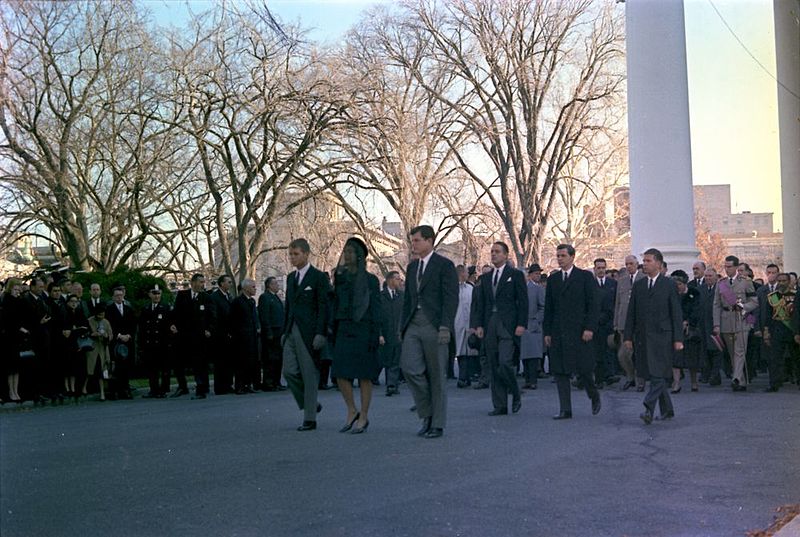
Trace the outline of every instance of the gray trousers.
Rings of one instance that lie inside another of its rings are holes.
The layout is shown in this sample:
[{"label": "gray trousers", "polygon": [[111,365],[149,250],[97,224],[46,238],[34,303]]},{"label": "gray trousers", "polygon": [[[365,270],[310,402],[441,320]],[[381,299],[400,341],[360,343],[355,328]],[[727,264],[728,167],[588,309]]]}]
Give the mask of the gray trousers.
[{"label": "gray trousers", "polygon": [[673,379],[668,379],[651,376],[649,390],[645,397],[643,402],[645,407],[653,414],[657,402],[659,404],[661,417],[670,412],[674,412],[674,410],[669,393],[668,384]]},{"label": "gray trousers", "polygon": [[496,315],[492,315],[488,323],[484,342],[490,365],[490,382],[493,407],[497,410],[508,410],[508,397],[510,394],[515,402],[520,400],[520,391],[516,378],[515,345],[513,335],[509,334]]},{"label": "gray trousers", "polygon": [[403,373],[411,391],[417,408],[418,416],[422,419],[431,418],[431,428],[444,428],[446,423],[446,372],[448,360],[448,345],[439,345],[438,340],[438,327],[434,327],[418,309],[406,330],[403,340],[400,360]]},{"label": "gray trousers", "polygon": [[319,372],[304,342],[298,327],[294,324],[286,339],[283,351],[283,375],[291,392],[295,399],[299,408],[304,411],[304,421],[316,421],[316,411],[318,399]]}]

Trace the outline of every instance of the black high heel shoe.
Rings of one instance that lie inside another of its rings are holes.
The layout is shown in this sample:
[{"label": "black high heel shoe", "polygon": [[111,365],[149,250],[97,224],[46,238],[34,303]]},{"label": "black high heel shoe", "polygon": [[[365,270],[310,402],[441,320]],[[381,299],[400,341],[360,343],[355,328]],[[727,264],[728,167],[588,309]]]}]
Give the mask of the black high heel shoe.
[{"label": "black high heel shoe", "polygon": [[356,412],[355,416],[353,418],[349,423],[342,427],[339,431],[340,433],[344,433],[350,431],[360,417],[360,412]]},{"label": "black high heel shoe", "polygon": [[369,425],[369,421],[367,421],[363,427],[357,427],[357,426],[352,429],[351,434],[358,434],[365,433]]}]

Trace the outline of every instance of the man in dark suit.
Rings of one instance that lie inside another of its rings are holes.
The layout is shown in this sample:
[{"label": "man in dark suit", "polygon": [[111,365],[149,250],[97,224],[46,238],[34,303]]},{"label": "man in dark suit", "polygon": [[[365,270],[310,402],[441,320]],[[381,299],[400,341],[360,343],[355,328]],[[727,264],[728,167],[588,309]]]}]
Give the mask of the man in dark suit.
[{"label": "man in dark suit", "polygon": [[550,275],[547,281],[543,327],[545,346],[549,348],[550,370],[555,376],[559,395],[560,411],[553,419],[568,419],[572,418],[570,376],[576,373],[579,384],[583,386],[592,403],[592,415],[598,414],[601,408],[601,399],[593,381],[593,372],[595,364],[595,355],[592,340],[598,328],[599,311],[598,288],[592,273],[574,266],[575,250],[571,245],[562,244],[557,247],[556,257],[561,270]]},{"label": "man in dark suit", "polygon": [[401,279],[399,273],[394,270],[387,274],[384,287],[381,293],[381,319],[380,354],[382,365],[385,371],[386,389],[386,396],[391,396],[399,393],[400,361],[401,344],[400,331],[402,319],[403,295],[401,289]]},{"label": "man in dark suit", "polygon": [[139,331],[138,338],[140,352],[149,380],[149,391],[144,398],[163,398],[169,392],[170,382],[169,352],[171,313],[168,307],[161,303],[162,291],[157,284],[149,292],[151,303],[142,309],[139,316],[138,327]]},{"label": "man in dark suit", "polygon": [[210,293],[210,298],[214,308],[215,324],[215,329],[212,334],[211,348],[213,353],[214,371],[214,395],[223,395],[233,392],[233,377],[235,365],[235,355],[231,355],[231,328],[230,321],[232,296],[231,291],[233,284],[233,278],[229,275],[221,275],[217,280],[217,288]]},{"label": "man in dark suit", "polygon": [[215,324],[215,309],[208,294],[205,290],[205,277],[199,273],[192,276],[189,289],[179,291],[176,296],[174,311],[174,322],[171,329],[178,337],[178,352],[181,356],[179,381],[179,388],[172,396],[178,396],[188,393],[184,378],[182,383],[183,369],[187,363],[192,365],[196,382],[194,399],[205,399],[209,391],[208,355]]},{"label": "man in dark suit", "polygon": [[705,272],[707,268],[705,263],[702,261],[697,261],[692,265],[693,279],[688,282],[688,287],[694,287],[701,288],[705,283]]},{"label": "man in dark suit", "polygon": [[595,278],[599,291],[600,313],[597,332],[592,339],[595,352],[595,383],[598,388],[602,388],[604,384],[611,385],[619,381],[619,377],[614,375],[615,365],[614,355],[608,344],[608,339],[614,332],[615,298],[616,298],[617,282],[606,275],[607,264],[605,259],[599,257],[593,261]]},{"label": "man in dark suit", "polygon": [[704,274],[703,285],[699,287],[703,294],[704,321],[702,327],[706,350],[706,361],[701,376],[700,383],[708,382],[709,386],[717,386],[721,385],[721,376],[720,372],[722,365],[723,351],[718,347],[717,342],[721,343],[721,338],[715,341],[713,333],[713,303],[716,289],[718,274],[714,268],[708,267]]},{"label": "man in dark suit", "polygon": [[639,415],[646,425],[652,423],[656,402],[660,405],[661,419],[669,419],[675,416],[668,389],[668,383],[672,375],[672,367],[674,352],[683,350],[683,317],[680,299],[676,285],[672,279],[662,275],[663,257],[659,250],[652,248],[644,252],[643,265],[646,277],[635,283],[628,309],[624,335],[624,344],[630,348],[634,348],[637,359],[637,370],[650,380],[650,388],[644,399],[645,412]]},{"label": "man in dark suit", "polygon": [[[786,354],[790,359],[790,364],[796,362],[798,357],[797,348],[795,341],[795,328],[792,324],[795,311],[799,306],[795,290],[790,289],[790,276],[786,273],[780,273],[775,276],[775,290],[768,294],[760,311],[760,317],[759,324],[762,328],[766,352],[768,359],[769,385],[766,392],[777,392],[785,379],[785,364]],[[769,287],[765,284],[762,288]]]},{"label": "man in dark suit", "polygon": [[508,262],[509,247],[503,242],[495,242],[491,248],[491,259],[493,266],[493,271],[482,276],[482,282],[476,297],[478,303],[475,309],[475,316],[471,321],[471,325],[478,337],[483,339],[491,366],[490,381],[493,409],[488,415],[493,416],[508,414],[508,395],[512,395],[512,413],[518,412],[521,407],[521,394],[516,379],[516,371],[515,348],[519,349],[520,337],[526,332],[528,309],[528,298],[524,275]]},{"label": "man in dark suit", "polygon": [[125,287],[116,285],[112,292],[112,302],[107,306],[106,318],[110,323],[114,339],[111,345],[111,357],[113,364],[113,376],[109,391],[112,398],[117,397],[123,399],[133,399],[129,387],[130,370],[134,359],[134,338],[136,330],[136,317],[131,306],[125,304]]},{"label": "man in dark suit", "polygon": [[261,358],[261,365],[263,373],[262,389],[266,391],[277,391],[286,389],[281,385],[282,348],[281,341],[285,312],[284,304],[278,295],[279,285],[277,278],[269,276],[265,281],[265,292],[259,297],[258,306],[259,319],[261,324],[261,341],[262,345]]},{"label": "man in dark suit", "polygon": [[258,347],[261,328],[255,299],[256,291],[256,282],[251,279],[244,279],[241,284],[241,291],[231,304],[230,323],[233,345],[235,352],[235,388],[238,395],[250,393],[254,393],[253,385],[260,385],[260,378],[256,378],[255,374],[261,370],[257,368],[259,353]]},{"label": "man in dark suit", "polygon": [[[35,355],[31,365],[33,369],[25,371],[30,383],[23,382],[24,391],[28,392],[34,403],[45,403],[45,397],[52,397],[61,392],[58,385],[64,382],[57,382],[54,373],[57,369],[57,364],[53,363],[53,350],[52,345],[53,335],[58,328],[58,312],[53,312],[46,293],[46,286],[44,278],[36,275],[30,282],[29,292],[23,296],[24,310],[27,323],[34,328],[29,336]],[[23,379],[27,380],[25,375],[21,375]]]},{"label": "man in dark suit", "polygon": [[454,330],[454,321],[458,303],[458,279],[454,264],[446,258],[434,252],[435,233],[431,226],[422,225],[412,229],[409,234],[412,252],[417,258],[407,266],[407,284],[403,304],[401,367],[413,395],[417,413],[423,423],[418,435],[427,438],[441,438],[446,422],[446,373],[450,339]]},{"label": "man in dark suit", "polygon": [[318,399],[320,352],[326,343],[328,308],[330,282],[326,274],[309,264],[310,247],[306,239],[298,238],[289,243],[289,260],[296,269],[287,276],[287,295],[285,312],[284,333],[282,337],[283,353],[283,375],[299,408],[304,411],[304,421],[297,431],[308,431],[316,429],[316,415],[321,409]]}]

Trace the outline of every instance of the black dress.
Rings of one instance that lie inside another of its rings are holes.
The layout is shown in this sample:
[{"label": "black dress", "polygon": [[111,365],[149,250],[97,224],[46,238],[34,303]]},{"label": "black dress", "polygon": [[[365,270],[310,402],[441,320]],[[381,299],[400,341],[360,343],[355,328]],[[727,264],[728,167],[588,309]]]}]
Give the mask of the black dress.
[{"label": "black dress", "polygon": [[[0,344],[0,374],[5,375],[19,374],[21,367],[20,351],[30,349],[32,345],[28,338],[19,329],[24,326],[24,305],[21,298],[4,293],[0,310],[0,332],[2,336],[2,344]],[[27,349],[22,349],[23,345]]]},{"label": "black dress", "polygon": [[705,350],[703,343],[703,315],[704,309],[702,293],[694,287],[689,287],[686,293],[681,296],[681,304],[683,316],[683,320],[688,322],[688,329],[684,333],[684,350],[674,352],[673,368],[701,369],[703,364],[703,357]]},{"label": "black dress", "polygon": [[372,379],[377,377],[381,369],[378,352],[380,329],[380,293],[378,279],[372,274],[366,274],[369,297],[369,305],[362,319],[357,321],[353,320],[353,297],[355,277],[349,273],[339,273],[334,290],[333,311],[333,335],[334,341],[332,367],[332,375],[337,378],[350,379]]}]

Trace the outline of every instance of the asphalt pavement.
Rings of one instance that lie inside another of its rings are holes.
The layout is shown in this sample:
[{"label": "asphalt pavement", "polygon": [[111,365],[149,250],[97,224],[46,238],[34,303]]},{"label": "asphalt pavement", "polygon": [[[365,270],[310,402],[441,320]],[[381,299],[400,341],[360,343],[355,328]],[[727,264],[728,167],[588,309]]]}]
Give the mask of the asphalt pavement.
[{"label": "asphalt pavement", "polygon": [[537,391],[526,391],[520,414],[492,417],[489,390],[458,389],[449,381],[448,425],[441,439],[420,439],[410,391],[404,385],[399,396],[387,397],[376,387],[369,429],[362,436],[338,433],[346,414],[338,391],[322,391],[318,430],[297,433],[302,417],[288,392],[218,396],[199,401],[181,399],[121,401],[28,409],[0,408],[0,534],[4,537],[75,536],[493,536],[738,536],[769,525],[778,506],[800,502],[800,391],[794,385],[776,394],[761,393],[763,377],[746,394],[702,385],[700,393],[688,392],[688,378],[681,393],[673,396],[677,418],[645,426],[640,420],[642,394],[613,387],[602,391],[603,411],[593,417],[585,393],[573,390],[574,419],[560,422],[550,419],[558,410],[555,385],[543,378]]}]

